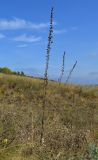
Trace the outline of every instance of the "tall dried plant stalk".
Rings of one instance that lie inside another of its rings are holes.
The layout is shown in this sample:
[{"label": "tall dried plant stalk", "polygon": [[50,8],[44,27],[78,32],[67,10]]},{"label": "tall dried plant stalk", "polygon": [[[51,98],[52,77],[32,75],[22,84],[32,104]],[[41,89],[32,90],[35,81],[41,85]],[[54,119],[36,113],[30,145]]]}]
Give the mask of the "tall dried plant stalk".
[{"label": "tall dried plant stalk", "polygon": [[41,129],[41,133],[40,142],[42,145],[44,138],[44,128],[45,114],[46,100],[47,93],[48,79],[48,74],[49,62],[50,58],[51,44],[53,43],[52,38],[53,40],[53,14],[54,8],[51,9],[50,24],[49,32],[48,39],[48,43],[47,48],[46,52],[47,50],[46,55],[46,64],[44,76],[44,80],[43,95],[43,99],[42,114]]},{"label": "tall dried plant stalk", "polygon": [[65,64],[65,53],[64,51],[62,62],[61,74],[59,79],[58,80],[60,86],[62,79],[62,78],[64,74]]},{"label": "tall dried plant stalk", "polygon": [[77,61],[76,61],[69,73],[69,74],[66,80],[66,82],[67,84],[69,80],[72,74],[72,73],[74,70],[77,64]]}]

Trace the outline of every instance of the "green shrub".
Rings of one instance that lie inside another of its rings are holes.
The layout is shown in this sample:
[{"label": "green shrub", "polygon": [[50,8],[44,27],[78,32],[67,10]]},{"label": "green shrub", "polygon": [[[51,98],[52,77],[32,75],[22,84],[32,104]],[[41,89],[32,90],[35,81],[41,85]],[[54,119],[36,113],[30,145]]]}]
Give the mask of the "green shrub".
[{"label": "green shrub", "polygon": [[3,73],[8,74],[12,74],[12,72],[9,68],[5,67],[4,68],[0,68],[0,72]]}]

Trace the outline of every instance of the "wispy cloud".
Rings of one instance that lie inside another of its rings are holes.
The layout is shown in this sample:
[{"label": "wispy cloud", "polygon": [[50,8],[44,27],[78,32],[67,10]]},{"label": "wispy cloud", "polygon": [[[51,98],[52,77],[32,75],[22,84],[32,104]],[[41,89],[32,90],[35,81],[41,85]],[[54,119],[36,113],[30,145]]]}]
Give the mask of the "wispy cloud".
[{"label": "wispy cloud", "polygon": [[78,27],[76,26],[74,26],[72,27],[71,28],[72,31],[77,31],[78,29]]},{"label": "wispy cloud", "polygon": [[94,72],[90,72],[89,75],[94,76],[98,76],[98,72],[96,71],[92,71]]},{"label": "wispy cloud", "polygon": [[2,39],[6,37],[4,34],[0,33],[0,39]]},{"label": "wispy cloud", "polygon": [[20,48],[24,48],[28,46],[27,44],[21,44],[16,47]]},{"label": "wispy cloud", "polygon": [[41,22],[43,23],[38,23],[38,24],[31,22],[33,21],[29,21],[22,19],[15,18],[10,20],[6,19],[1,19],[0,22],[0,30],[8,30],[23,29],[40,29],[49,27],[49,23],[45,23]]},{"label": "wispy cloud", "polygon": [[33,35],[28,35],[25,34],[18,36],[12,39],[15,41],[22,42],[32,43],[33,42],[39,42],[42,38],[41,37],[37,37]]},{"label": "wispy cloud", "polygon": [[54,34],[62,34],[67,33],[71,31],[77,31],[78,29],[78,27],[74,26],[75,27],[70,27],[66,29],[56,29],[54,30]]},{"label": "wispy cloud", "polygon": [[98,57],[98,53],[97,52],[93,52],[88,55],[92,58],[94,58]]},{"label": "wispy cloud", "polygon": [[58,29],[60,30],[55,29],[54,32],[54,34],[61,34],[69,32],[67,31],[69,30],[63,29]]}]

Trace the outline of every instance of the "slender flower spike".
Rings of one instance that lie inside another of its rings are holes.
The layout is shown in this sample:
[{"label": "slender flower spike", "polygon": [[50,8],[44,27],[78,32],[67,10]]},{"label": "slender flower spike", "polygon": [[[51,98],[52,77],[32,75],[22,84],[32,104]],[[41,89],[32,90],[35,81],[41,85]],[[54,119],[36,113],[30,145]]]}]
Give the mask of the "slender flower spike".
[{"label": "slender flower spike", "polygon": [[65,55],[66,53],[64,51],[63,58],[62,63],[63,61],[62,65],[61,74],[59,79],[58,80],[60,86],[62,79],[62,78],[64,74],[65,64]]},{"label": "slender flower spike", "polygon": [[67,84],[71,76],[73,71],[75,68],[77,64],[77,61],[76,61],[69,73],[69,74],[66,80],[66,82]]},{"label": "slender flower spike", "polygon": [[48,39],[48,43],[46,51],[46,64],[44,76],[44,80],[43,95],[43,100],[42,113],[41,128],[41,134],[40,143],[43,144],[44,136],[44,128],[45,114],[46,101],[47,93],[48,79],[48,73],[49,63],[50,57],[51,45],[53,42],[52,38],[53,40],[53,34],[52,36],[53,32],[53,10],[54,10],[52,7],[51,12],[50,21],[50,25]]}]

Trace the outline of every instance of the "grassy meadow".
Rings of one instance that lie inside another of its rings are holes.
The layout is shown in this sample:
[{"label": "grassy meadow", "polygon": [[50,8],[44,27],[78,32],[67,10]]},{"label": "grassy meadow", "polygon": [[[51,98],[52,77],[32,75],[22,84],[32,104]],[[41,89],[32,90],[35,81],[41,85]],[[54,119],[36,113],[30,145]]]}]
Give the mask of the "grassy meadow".
[{"label": "grassy meadow", "polygon": [[98,159],[98,105],[98,86],[83,86],[70,84],[66,84],[55,82],[49,81],[47,92],[45,108],[44,125],[44,132],[43,145],[40,144],[41,126],[42,113],[43,97],[43,85],[44,83],[42,79],[25,77],[23,76],[12,75],[0,74],[0,160],[93,160]]}]

